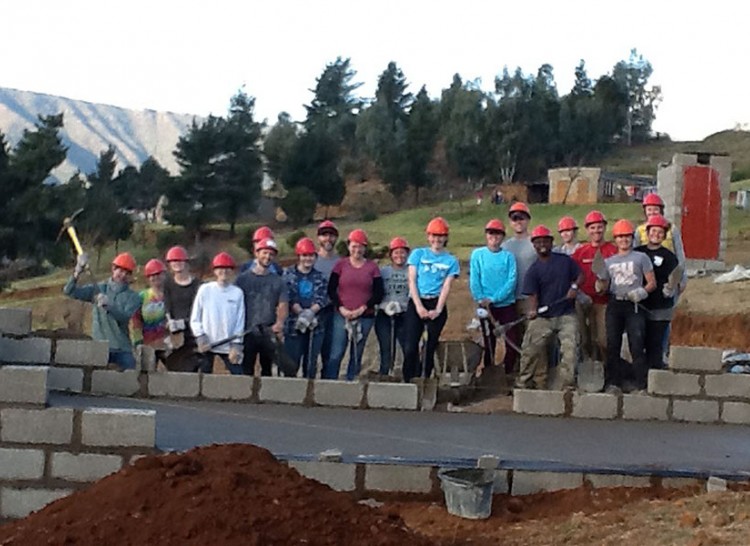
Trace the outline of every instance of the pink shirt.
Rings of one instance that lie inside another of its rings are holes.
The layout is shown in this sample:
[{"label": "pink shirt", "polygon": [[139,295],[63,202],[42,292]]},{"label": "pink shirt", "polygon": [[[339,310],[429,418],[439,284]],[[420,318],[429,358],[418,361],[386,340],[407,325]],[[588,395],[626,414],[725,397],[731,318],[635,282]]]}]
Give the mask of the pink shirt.
[{"label": "pink shirt", "polygon": [[347,309],[352,310],[366,304],[373,294],[373,279],[381,277],[380,270],[376,263],[370,260],[366,260],[362,266],[358,268],[352,266],[349,258],[343,258],[335,264],[332,273],[339,274],[338,294],[341,305]]}]

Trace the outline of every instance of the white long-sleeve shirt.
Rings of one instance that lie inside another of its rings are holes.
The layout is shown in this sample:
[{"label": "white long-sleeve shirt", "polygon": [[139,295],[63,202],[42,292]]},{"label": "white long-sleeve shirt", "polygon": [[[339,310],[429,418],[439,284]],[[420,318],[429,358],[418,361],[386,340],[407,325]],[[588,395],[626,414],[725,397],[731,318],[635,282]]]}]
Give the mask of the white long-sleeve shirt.
[{"label": "white long-sleeve shirt", "polygon": [[[242,290],[235,285],[221,286],[215,281],[201,285],[196,295],[193,305],[190,318],[190,324],[192,331],[196,338],[205,334],[210,344],[233,335],[240,336],[231,342],[240,346],[243,342],[242,334],[245,324],[245,315],[244,298]],[[213,348],[212,352],[225,354],[229,352],[230,342]]]}]

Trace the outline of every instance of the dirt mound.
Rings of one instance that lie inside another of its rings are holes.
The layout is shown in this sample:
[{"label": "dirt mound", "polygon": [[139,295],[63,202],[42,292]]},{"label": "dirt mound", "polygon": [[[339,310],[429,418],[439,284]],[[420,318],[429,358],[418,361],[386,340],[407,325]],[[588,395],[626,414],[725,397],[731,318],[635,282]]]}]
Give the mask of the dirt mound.
[{"label": "dirt mound", "polygon": [[711,315],[685,313],[678,309],[672,322],[671,345],[696,346],[704,346],[725,349],[734,349],[744,351],[750,351],[750,315],[746,314]]},{"label": "dirt mound", "polygon": [[254,446],[235,444],[198,448],[185,453],[146,457],[84,490],[75,493],[22,520],[0,527],[0,544],[5,546],[46,544],[109,545],[157,544],[161,546],[214,544],[260,546],[369,544],[381,546],[404,545],[427,546],[433,542],[407,529],[398,514],[358,504],[349,494],[336,492],[324,485],[301,476],[294,470],[279,462],[266,450]]}]

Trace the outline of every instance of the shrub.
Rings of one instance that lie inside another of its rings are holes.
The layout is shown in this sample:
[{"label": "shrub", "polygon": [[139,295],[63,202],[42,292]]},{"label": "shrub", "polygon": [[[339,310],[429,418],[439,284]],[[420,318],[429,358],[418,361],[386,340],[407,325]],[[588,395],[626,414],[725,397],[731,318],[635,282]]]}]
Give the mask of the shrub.
[{"label": "shrub", "polygon": [[303,230],[296,230],[289,235],[286,239],[287,245],[292,249],[294,249],[297,242],[302,238],[307,236]]},{"label": "shrub", "polygon": [[291,225],[295,227],[311,222],[317,203],[315,196],[311,190],[305,187],[296,187],[289,190],[287,195],[282,202],[282,206]]}]

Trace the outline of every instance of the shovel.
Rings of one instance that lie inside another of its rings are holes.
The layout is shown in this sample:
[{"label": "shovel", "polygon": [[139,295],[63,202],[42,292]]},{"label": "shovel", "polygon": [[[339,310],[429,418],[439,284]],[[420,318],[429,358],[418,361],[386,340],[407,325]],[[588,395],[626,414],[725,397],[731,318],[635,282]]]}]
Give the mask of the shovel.
[{"label": "shovel", "polygon": [[607,275],[607,270],[606,266],[605,261],[601,253],[601,249],[597,248],[591,267],[593,273],[600,279],[604,279]]}]

